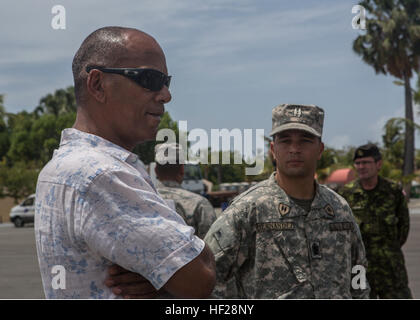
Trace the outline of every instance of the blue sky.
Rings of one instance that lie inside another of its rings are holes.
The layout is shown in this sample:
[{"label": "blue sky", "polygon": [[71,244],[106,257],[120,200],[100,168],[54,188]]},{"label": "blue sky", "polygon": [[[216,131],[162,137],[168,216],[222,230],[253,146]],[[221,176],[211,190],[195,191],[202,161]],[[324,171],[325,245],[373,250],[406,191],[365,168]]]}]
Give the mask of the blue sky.
[{"label": "blue sky", "polygon": [[[351,22],[354,15],[351,10],[357,1],[331,0],[317,1],[245,0],[134,0],[107,1],[52,0],[2,0],[0,4],[0,44],[0,93],[5,94],[5,105],[8,112],[34,109],[42,96],[73,84],[71,66],[74,54],[86,36],[98,28],[109,25],[118,25],[138,28],[154,36],[165,51],[169,72],[173,75],[171,90],[173,98],[166,108],[175,120],[188,120],[188,129],[201,128],[208,131],[212,128],[264,129],[267,136],[271,128],[271,109],[281,103],[315,104],[325,109],[324,139],[326,145],[338,148],[365,143],[369,140],[380,142],[386,120],[404,114],[404,96],[403,87],[396,86],[390,76],[378,75],[352,51],[352,42],[361,31],[352,29]],[[59,4],[66,8],[66,30],[55,30],[51,27],[52,7]]]}]

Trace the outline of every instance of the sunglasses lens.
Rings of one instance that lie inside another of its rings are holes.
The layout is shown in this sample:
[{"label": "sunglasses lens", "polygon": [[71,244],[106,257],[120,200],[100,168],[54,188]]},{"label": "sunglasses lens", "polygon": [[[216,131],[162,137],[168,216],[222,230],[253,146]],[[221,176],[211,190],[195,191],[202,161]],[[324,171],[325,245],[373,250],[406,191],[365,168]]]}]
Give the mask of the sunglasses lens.
[{"label": "sunglasses lens", "polygon": [[167,78],[170,78],[158,71],[154,70],[144,70],[140,75],[138,79],[137,79],[139,84],[143,87],[152,91],[160,91],[164,85],[168,82]]}]

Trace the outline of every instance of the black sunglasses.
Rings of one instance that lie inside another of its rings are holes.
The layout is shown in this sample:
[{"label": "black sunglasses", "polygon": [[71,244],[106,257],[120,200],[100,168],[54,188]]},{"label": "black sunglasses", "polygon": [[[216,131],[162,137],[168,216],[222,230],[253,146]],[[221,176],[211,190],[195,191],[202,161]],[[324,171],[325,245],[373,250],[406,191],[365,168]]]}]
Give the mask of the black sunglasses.
[{"label": "black sunglasses", "polygon": [[122,75],[132,80],[138,84],[142,87],[156,92],[162,89],[164,85],[169,88],[171,80],[171,76],[168,76],[161,72],[157,70],[148,68],[109,68],[97,66],[88,66],[85,71],[89,73],[92,69],[96,69],[101,71],[105,73],[113,73]]}]

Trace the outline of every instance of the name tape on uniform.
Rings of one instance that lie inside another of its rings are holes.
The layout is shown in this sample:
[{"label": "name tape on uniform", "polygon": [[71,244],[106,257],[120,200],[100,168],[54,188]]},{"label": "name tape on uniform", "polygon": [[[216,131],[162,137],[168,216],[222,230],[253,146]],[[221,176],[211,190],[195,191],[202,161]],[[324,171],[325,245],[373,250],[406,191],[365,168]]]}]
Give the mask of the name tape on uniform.
[{"label": "name tape on uniform", "polygon": [[353,223],[349,222],[335,222],[333,223],[329,223],[329,227],[330,231],[340,231],[349,230],[353,230],[354,226],[353,227]]},{"label": "name tape on uniform", "polygon": [[260,232],[274,230],[280,231],[287,230],[294,230],[295,228],[294,222],[268,222],[264,223],[258,223],[256,224],[256,228],[257,232]]}]

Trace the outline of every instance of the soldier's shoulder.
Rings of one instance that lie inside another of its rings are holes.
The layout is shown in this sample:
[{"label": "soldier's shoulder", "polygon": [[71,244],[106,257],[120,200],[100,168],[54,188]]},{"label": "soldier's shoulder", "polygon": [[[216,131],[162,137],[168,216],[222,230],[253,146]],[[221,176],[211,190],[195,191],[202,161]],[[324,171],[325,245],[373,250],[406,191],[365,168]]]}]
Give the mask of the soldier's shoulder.
[{"label": "soldier's shoulder", "polygon": [[380,177],[381,183],[383,187],[390,189],[394,191],[397,191],[402,192],[402,187],[396,182],[389,179],[388,178]]},{"label": "soldier's shoulder", "polygon": [[322,195],[336,197],[334,196],[339,196],[337,192],[336,192],[332,189],[326,185],[322,184],[318,184],[319,190],[319,191]]},{"label": "soldier's shoulder", "polygon": [[184,199],[191,203],[197,203],[202,201],[207,200],[207,199],[200,195],[185,189],[181,188],[168,187],[164,187],[162,188],[158,188],[158,191],[161,190],[165,192],[166,194],[170,194],[180,199]]},{"label": "soldier's shoulder", "polygon": [[242,204],[253,203],[257,202],[265,195],[272,195],[272,187],[270,183],[269,184],[269,179],[262,181],[240,194],[234,198],[231,204]]},{"label": "soldier's shoulder", "polygon": [[340,188],[338,189],[338,193],[340,194],[348,192],[353,192],[355,190],[360,188],[360,186],[357,180],[354,180],[346,184]]},{"label": "soldier's shoulder", "polygon": [[320,184],[319,187],[319,191],[321,195],[324,199],[326,201],[333,204],[337,204],[343,206],[348,206],[348,204],[346,200],[340,193],[333,190],[327,186],[325,185]]}]

